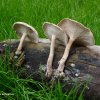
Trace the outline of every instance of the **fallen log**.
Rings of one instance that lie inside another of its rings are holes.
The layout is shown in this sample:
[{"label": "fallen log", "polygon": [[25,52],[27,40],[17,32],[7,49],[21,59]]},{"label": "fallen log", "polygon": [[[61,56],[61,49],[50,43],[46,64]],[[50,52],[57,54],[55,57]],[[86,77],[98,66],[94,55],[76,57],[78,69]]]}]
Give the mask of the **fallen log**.
[{"label": "fallen log", "polygon": [[[86,90],[85,95],[86,100],[93,100],[93,96],[95,99],[95,100],[99,100],[100,96],[100,60],[100,51],[96,52],[92,49],[88,47],[78,47],[74,45],[71,49],[68,59],[65,64],[65,66],[66,66],[64,70],[65,74],[65,78],[61,79],[62,80],[63,80],[65,84],[66,81],[66,85],[64,88],[65,92],[67,89],[67,87],[66,86],[70,84],[76,82],[76,80],[81,81],[88,81],[91,77],[91,80],[88,86],[89,88]],[[25,78],[29,76],[30,76],[35,80],[39,81],[47,79],[45,77],[45,73],[47,60],[49,53],[49,49],[50,43],[41,43],[43,42],[36,44],[28,42],[25,42],[23,48],[24,56],[24,60],[21,60],[23,57],[18,60],[21,64],[19,64],[21,67],[18,68],[18,72],[21,69],[25,69],[20,73],[21,77]],[[19,40],[13,40],[13,41],[8,40],[0,43],[0,54],[3,58],[4,56],[4,52],[5,52],[4,48],[8,46],[10,47],[11,56],[16,49],[19,43]],[[58,62],[61,58],[63,54],[65,47],[61,45],[55,48],[55,54],[53,62],[53,66],[54,72],[58,65]],[[96,46],[94,47],[98,49],[99,46]],[[52,81],[53,79],[53,75],[51,79]],[[18,66],[18,62],[17,65]],[[42,78],[41,76],[42,74]],[[71,79],[71,83],[70,81]]]}]

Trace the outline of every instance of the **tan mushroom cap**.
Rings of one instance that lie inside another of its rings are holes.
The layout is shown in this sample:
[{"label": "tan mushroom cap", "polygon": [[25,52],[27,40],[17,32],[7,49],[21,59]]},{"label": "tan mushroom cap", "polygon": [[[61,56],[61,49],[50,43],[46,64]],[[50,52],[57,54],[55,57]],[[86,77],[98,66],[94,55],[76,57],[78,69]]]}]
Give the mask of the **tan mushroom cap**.
[{"label": "tan mushroom cap", "polygon": [[56,42],[57,44],[61,44],[65,46],[66,46],[66,45],[68,41],[68,39],[66,33],[58,26],[52,23],[48,22],[44,22],[43,27],[46,37],[47,36],[51,41],[52,35],[56,35]]},{"label": "tan mushroom cap", "polygon": [[38,39],[39,41],[38,36],[38,32],[31,26],[23,22],[15,22],[13,25],[13,29],[15,30],[18,35],[18,36],[22,37],[23,34],[27,34],[26,38],[24,39],[27,41],[31,41],[35,43],[38,43]]},{"label": "tan mushroom cap", "polygon": [[62,20],[58,23],[58,26],[62,28],[66,33],[69,37],[70,39],[74,39],[75,40],[75,44],[76,43],[79,45],[87,46],[88,45],[94,45],[95,43],[95,39],[94,41],[93,33],[90,31],[91,30],[80,23],[76,21],[72,20],[68,18],[66,18]]}]

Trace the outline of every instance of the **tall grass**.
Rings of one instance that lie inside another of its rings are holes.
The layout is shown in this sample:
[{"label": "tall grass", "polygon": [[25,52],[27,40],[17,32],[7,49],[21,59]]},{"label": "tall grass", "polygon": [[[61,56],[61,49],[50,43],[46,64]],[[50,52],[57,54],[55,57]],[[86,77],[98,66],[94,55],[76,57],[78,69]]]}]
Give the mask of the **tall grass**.
[{"label": "tall grass", "polygon": [[45,21],[48,21],[56,24],[62,19],[68,17],[78,21],[82,23],[86,26],[90,28],[92,31],[94,35],[96,42],[96,44],[100,44],[100,32],[99,34],[100,26],[100,16],[99,11],[100,13],[100,6],[99,8],[100,2],[99,0],[0,0],[0,40],[6,39],[9,38],[18,38],[12,29],[12,24],[17,21],[22,21],[26,22],[31,25],[35,27],[36,28],[38,32],[40,37],[45,37],[43,33],[42,27],[42,23]]},{"label": "tall grass", "polygon": [[[12,71],[10,68],[11,68],[9,61],[9,55],[7,57],[5,54],[5,59],[2,60],[1,56],[0,58],[0,62],[3,62],[0,65],[0,100],[77,100],[75,99],[79,100],[83,100],[83,92],[86,87],[87,84],[85,84],[82,90],[84,90],[79,94],[78,94],[78,90],[80,89],[81,84],[78,83],[78,86],[77,83],[76,83],[70,91],[66,88],[66,92],[65,93],[62,91],[62,87],[64,87],[64,84],[61,84],[59,81],[51,87],[48,87],[48,85],[44,83],[46,82],[41,83],[31,79],[30,77],[26,79],[19,78],[18,72],[16,75],[15,72],[16,72],[12,67]],[[9,54],[8,52],[8,51],[5,53]],[[79,96],[78,98],[77,95]]]},{"label": "tall grass", "polygon": [[[35,27],[38,32],[40,37],[45,37],[43,33],[42,27],[42,23],[46,21],[48,21],[57,24],[61,19],[66,18],[71,18],[78,21],[82,23],[86,26],[91,29],[93,33],[95,38],[96,44],[100,45],[100,32],[99,34],[100,26],[100,1],[98,0],[0,0],[0,41],[10,38],[17,38],[17,36],[13,30],[12,27],[13,23],[17,21],[22,21],[27,23]],[[66,94],[63,93],[61,88],[61,84],[58,83],[55,87],[56,88],[48,88],[48,86],[44,86],[44,85],[29,78],[30,79],[22,79],[18,77],[19,76],[14,73],[15,72],[8,69],[10,67],[9,62],[9,56],[6,56],[4,60],[3,61],[0,57],[0,99],[17,100],[63,100],[75,100],[77,91],[77,86],[73,87],[71,91],[66,93]],[[1,93],[12,93],[12,95],[1,95]],[[78,99],[81,100],[83,100],[82,95],[80,95]],[[30,84],[34,86],[32,86],[28,85]],[[37,89],[33,88],[36,87],[37,87]],[[8,55],[8,54],[9,53],[5,54]]]}]

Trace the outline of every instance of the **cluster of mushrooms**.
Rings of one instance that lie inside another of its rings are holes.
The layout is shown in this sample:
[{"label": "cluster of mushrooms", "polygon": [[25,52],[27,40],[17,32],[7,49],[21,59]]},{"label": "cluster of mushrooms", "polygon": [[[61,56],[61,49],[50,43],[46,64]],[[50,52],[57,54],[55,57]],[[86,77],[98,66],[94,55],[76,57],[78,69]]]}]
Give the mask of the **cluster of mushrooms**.
[{"label": "cluster of mushrooms", "polygon": [[[69,53],[71,47],[74,41],[76,44],[80,44],[82,46],[91,46],[95,44],[94,38],[92,33],[89,28],[86,27],[80,23],[68,18],[65,18],[62,20],[56,25],[52,23],[48,22],[44,22],[43,24],[43,28],[44,32],[47,37],[48,38],[49,38],[51,44],[50,47],[50,51],[49,56],[47,61],[47,65],[46,76],[47,77],[49,78],[52,74],[53,71],[52,66],[53,59],[54,55],[54,51],[56,44],[57,46],[61,45],[65,46],[65,50],[63,55],[59,62],[59,65],[56,71],[56,75],[57,77],[61,77],[64,76],[64,72],[63,72],[66,59],[67,60]],[[31,26],[23,22],[18,22],[14,23],[13,27],[17,34],[21,37],[20,42],[17,49],[15,53],[17,55],[21,54],[21,52],[24,41],[30,41],[35,43],[39,43],[41,40],[38,36],[38,32]]]}]

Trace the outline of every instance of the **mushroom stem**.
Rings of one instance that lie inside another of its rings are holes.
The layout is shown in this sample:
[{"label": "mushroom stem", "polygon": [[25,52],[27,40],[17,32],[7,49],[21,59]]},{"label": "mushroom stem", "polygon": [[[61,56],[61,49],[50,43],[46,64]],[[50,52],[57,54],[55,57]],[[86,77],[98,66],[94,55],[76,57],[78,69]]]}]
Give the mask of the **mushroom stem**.
[{"label": "mushroom stem", "polygon": [[17,49],[15,53],[18,54],[22,53],[21,52],[22,47],[26,36],[28,34],[23,34],[20,40],[20,42]]},{"label": "mushroom stem", "polygon": [[71,38],[66,46],[64,53],[60,61],[59,60],[59,65],[57,70],[60,72],[63,72],[64,68],[65,61],[67,60],[71,46],[74,40],[72,39]]},{"label": "mushroom stem", "polygon": [[47,62],[47,67],[46,76],[49,77],[51,76],[52,72],[52,63],[54,55],[54,49],[56,36],[54,35],[53,34],[51,40],[50,51],[49,56]]}]

